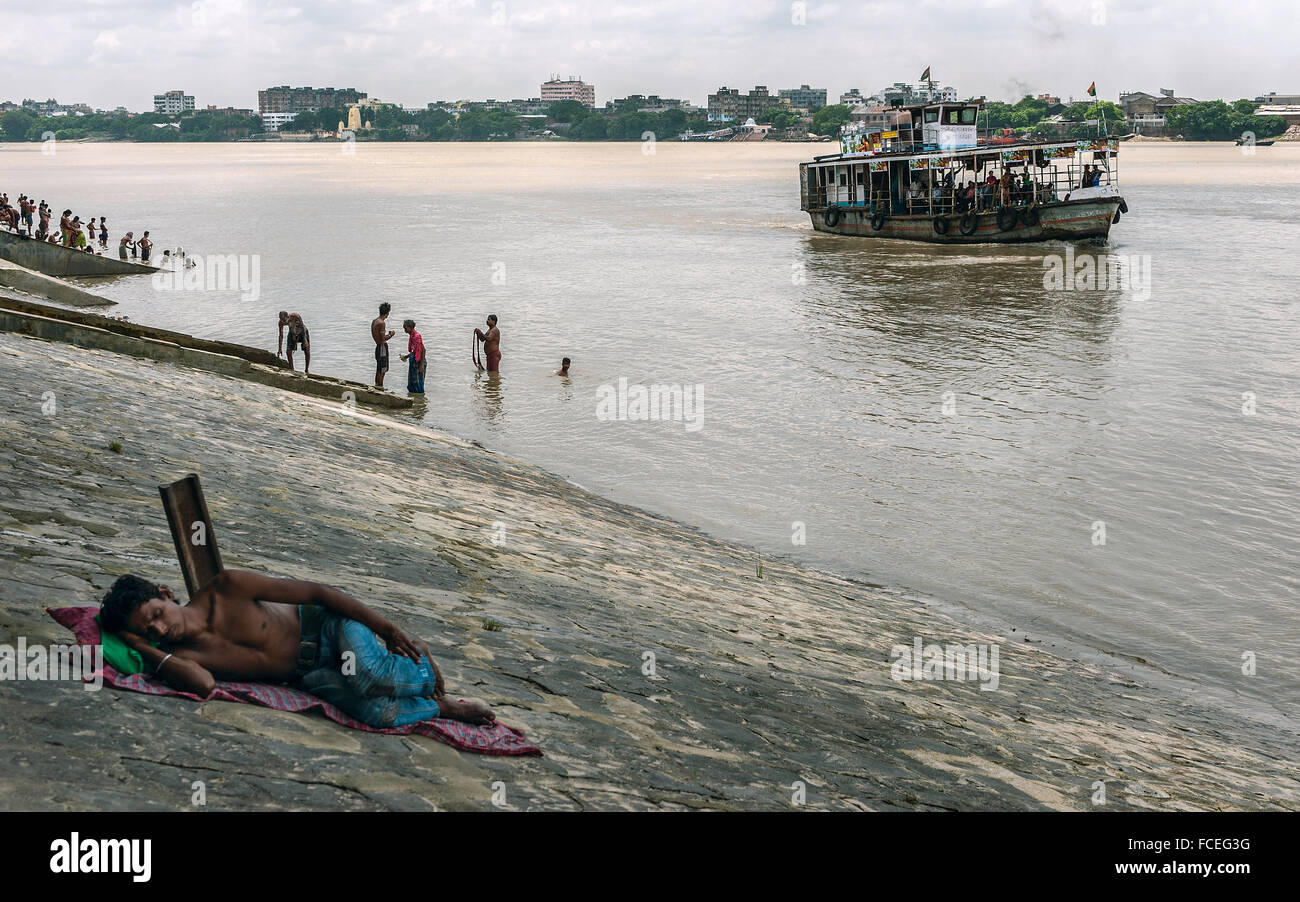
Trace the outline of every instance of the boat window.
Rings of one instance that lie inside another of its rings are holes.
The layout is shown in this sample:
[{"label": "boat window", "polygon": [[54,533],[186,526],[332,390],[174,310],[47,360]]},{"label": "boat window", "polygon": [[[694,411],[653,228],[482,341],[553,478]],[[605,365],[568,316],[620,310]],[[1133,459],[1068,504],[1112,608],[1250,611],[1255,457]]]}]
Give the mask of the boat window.
[{"label": "boat window", "polygon": [[933,123],[938,121],[939,113],[937,110],[926,110],[924,116],[924,121],[927,123]]},{"label": "boat window", "polygon": [[978,111],[978,109],[973,107],[961,109],[961,124],[975,124]]},{"label": "boat window", "polygon": [[956,110],[947,111],[947,124],[958,124],[960,111]]}]

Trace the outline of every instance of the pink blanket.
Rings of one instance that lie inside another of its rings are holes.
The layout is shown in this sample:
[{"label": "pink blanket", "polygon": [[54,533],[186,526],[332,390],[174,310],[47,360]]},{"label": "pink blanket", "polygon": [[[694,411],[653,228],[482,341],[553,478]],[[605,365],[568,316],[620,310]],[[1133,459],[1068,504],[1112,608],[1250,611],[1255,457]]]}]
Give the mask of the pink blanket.
[{"label": "pink blanket", "polygon": [[[312,695],[287,686],[259,683],[218,681],[208,699],[257,704],[284,711],[304,712],[317,708],[328,718],[347,727],[365,731],[389,734],[417,734],[430,737],[463,751],[491,755],[513,755],[542,756],[540,748],[526,742],[522,731],[497,722],[489,726],[480,726],[439,718],[399,727],[376,728],[355,720],[336,707]],[[47,612],[59,623],[73,632],[79,645],[99,645],[100,629],[94,618],[100,609],[93,607],[46,608]],[[111,687],[153,695],[177,696],[203,702],[200,696],[174,689],[146,674],[124,675],[105,663],[102,680]]]}]

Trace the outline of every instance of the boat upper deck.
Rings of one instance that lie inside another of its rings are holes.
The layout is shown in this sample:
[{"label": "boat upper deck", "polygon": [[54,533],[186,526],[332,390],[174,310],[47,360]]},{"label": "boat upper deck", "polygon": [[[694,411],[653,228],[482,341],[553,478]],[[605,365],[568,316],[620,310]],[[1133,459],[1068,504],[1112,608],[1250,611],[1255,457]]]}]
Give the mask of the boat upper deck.
[{"label": "boat upper deck", "polygon": [[809,165],[819,164],[828,165],[847,162],[861,162],[865,160],[884,160],[893,161],[940,158],[959,158],[1011,153],[1013,157],[1017,151],[1031,153],[1036,150],[1056,152],[1068,151],[1072,154],[1082,152],[1116,151],[1118,147],[1118,138],[1081,139],[1065,141],[1041,139],[1019,139],[1007,141],[999,141],[980,138],[975,146],[948,149],[939,147],[909,144],[889,146],[874,150],[843,151],[814,157]]}]

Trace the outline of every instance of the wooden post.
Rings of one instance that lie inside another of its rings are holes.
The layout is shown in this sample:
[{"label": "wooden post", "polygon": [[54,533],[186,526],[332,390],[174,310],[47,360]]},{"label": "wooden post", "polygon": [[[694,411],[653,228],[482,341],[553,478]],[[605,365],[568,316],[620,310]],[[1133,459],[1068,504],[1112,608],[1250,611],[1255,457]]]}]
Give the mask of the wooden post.
[{"label": "wooden post", "polygon": [[191,600],[224,569],[216,541],[212,523],[197,474],[191,474],[169,485],[160,485],[159,490],[164,510],[172,535],[178,559],[185,579],[187,592]]}]

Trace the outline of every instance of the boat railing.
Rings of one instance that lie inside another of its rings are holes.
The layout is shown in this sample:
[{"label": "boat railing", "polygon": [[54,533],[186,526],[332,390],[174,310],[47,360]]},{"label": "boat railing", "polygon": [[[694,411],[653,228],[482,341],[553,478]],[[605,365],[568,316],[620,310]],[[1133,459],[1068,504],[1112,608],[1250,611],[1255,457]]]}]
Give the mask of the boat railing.
[{"label": "boat railing", "polygon": [[[1080,188],[1118,185],[1117,157],[1107,152],[1097,152],[1092,163],[1086,163],[1076,154],[1035,167],[1028,159],[997,160],[972,171],[961,162],[942,168],[911,169],[909,161],[874,158],[846,159],[843,164],[823,167],[808,173],[808,199],[810,208],[851,207],[895,214],[942,215],[994,212],[1005,207],[1024,207],[1065,201]],[[870,164],[884,162],[890,169],[871,171]],[[895,167],[908,166],[901,179]]]}]

